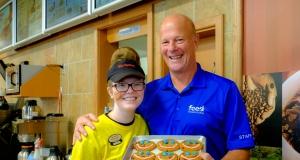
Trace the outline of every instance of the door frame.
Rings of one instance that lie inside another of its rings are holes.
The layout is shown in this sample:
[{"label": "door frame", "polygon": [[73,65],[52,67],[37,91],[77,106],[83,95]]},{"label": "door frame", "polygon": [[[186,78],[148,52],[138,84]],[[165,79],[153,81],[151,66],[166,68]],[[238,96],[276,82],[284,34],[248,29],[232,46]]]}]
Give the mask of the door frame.
[{"label": "door frame", "polygon": [[125,10],[115,13],[111,13],[99,21],[95,26],[94,36],[95,50],[94,83],[94,110],[96,115],[104,114],[104,108],[108,103],[110,98],[107,92],[107,88],[106,75],[110,65],[110,61],[112,54],[118,47],[118,43],[109,43],[107,39],[108,30],[122,26],[126,26],[126,25],[146,19],[147,23],[147,53],[148,65],[147,63],[148,71],[147,80],[148,82],[153,80],[153,4],[158,2],[162,0],[157,0],[149,2],[144,2],[144,4],[135,6],[135,5],[130,6]]}]

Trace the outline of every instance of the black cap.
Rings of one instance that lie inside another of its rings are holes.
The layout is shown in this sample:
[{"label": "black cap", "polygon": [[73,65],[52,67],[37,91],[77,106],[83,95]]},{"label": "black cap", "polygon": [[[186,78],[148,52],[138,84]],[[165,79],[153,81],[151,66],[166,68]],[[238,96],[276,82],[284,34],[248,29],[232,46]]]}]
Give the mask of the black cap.
[{"label": "black cap", "polygon": [[124,78],[128,76],[135,76],[139,77],[143,79],[145,79],[145,74],[143,70],[134,60],[130,59],[124,59],[120,61],[115,63],[110,69],[108,72],[107,77],[107,81],[112,80],[110,81],[117,82]]}]

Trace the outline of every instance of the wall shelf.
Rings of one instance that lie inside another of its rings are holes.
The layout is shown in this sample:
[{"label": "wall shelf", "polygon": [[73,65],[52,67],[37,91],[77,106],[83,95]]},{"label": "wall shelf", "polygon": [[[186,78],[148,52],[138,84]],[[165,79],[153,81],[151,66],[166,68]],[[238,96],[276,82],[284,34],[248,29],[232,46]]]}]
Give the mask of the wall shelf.
[{"label": "wall shelf", "polygon": [[9,98],[30,97],[58,97],[58,95],[60,88],[60,67],[58,66],[47,66],[39,72],[26,82],[20,86],[20,93],[15,95],[7,95],[4,97]]}]

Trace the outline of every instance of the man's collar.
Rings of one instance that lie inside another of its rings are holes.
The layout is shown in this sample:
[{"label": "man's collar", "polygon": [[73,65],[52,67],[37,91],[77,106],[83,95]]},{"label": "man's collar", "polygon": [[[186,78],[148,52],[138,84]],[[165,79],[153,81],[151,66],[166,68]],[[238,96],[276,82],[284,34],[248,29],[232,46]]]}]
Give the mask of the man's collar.
[{"label": "man's collar", "polygon": [[[193,78],[191,82],[188,86],[189,87],[197,87],[201,88],[205,86],[205,82],[204,73],[205,72],[201,67],[201,66],[197,61],[197,69],[196,73]],[[169,71],[166,77],[165,76],[163,83],[162,81],[161,89],[169,89],[174,88],[174,86],[172,82],[170,73]]]}]

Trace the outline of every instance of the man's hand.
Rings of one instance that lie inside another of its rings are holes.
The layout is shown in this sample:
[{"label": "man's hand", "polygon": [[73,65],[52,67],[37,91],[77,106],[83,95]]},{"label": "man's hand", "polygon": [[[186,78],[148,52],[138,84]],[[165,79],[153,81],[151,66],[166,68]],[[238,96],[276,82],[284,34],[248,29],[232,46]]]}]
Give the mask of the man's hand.
[{"label": "man's hand", "polygon": [[209,153],[201,152],[199,152],[199,154],[202,158],[204,160],[214,160],[214,157],[213,159]]},{"label": "man's hand", "polygon": [[77,138],[80,142],[82,139],[81,134],[84,134],[82,135],[87,136],[87,134],[84,128],[84,126],[87,126],[91,128],[91,129],[95,129],[95,127],[92,122],[98,122],[98,118],[94,114],[90,113],[79,117],[76,122],[73,135],[73,140],[72,144],[74,145],[76,141]]}]

